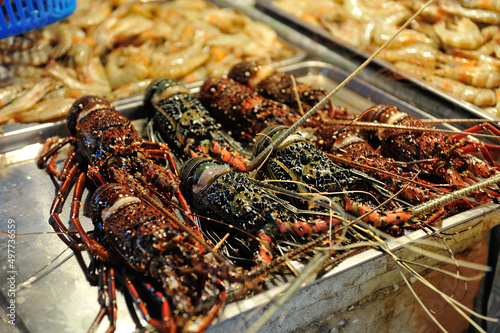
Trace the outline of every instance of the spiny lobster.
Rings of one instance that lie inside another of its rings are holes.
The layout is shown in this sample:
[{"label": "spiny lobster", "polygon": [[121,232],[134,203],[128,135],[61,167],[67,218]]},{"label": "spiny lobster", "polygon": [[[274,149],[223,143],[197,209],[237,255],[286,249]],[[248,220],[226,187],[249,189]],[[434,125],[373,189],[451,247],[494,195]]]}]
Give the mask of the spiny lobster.
[{"label": "spiny lobster", "polygon": [[[196,331],[205,329],[218,314],[225,299],[224,281],[228,278],[228,262],[219,255],[201,238],[201,233],[192,219],[189,207],[179,190],[175,166],[167,145],[143,140],[129,120],[119,113],[106,100],[88,95],[76,101],[68,112],[67,127],[70,137],[48,140],[38,161],[38,166],[47,170],[58,190],[50,211],[50,223],[61,239],[77,253],[88,248],[95,260],[106,266],[126,265],[151,278],[155,286],[145,283],[141,284],[160,305],[162,310],[159,318],[150,317],[151,309],[141,301],[133,285],[127,282],[126,287],[144,318],[153,325],[164,331],[188,330]],[[96,232],[92,237],[82,227],[79,217],[85,182],[89,177],[97,187],[90,206],[90,211]],[[93,326],[98,325],[104,315],[108,316],[112,330],[115,324],[116,308],[114,301],[114,290],[110,290],[110,303],[101,304],[102,309]],[[71,206],[70,223],[76,227],[76,232],[70,231],[61,220],[60,215],[72,187],[75,189]],[[70,147],[61,172],[56,170],[57,153],[68,143]],[[162,168],[155,163],[155,159],[168,160],[174,172]],[[201,305],[201,301],[209,290],[215,297],[213,302]],[[172,200],[172,193],[181,204],[182,210]],[[97,283],[97,276],[90,276],[91,283]],[[184,222],[176,215],[177,211],[184,215]],[[108,281],[104,285],[115,286]]]},{"label": "spiny lobster", "polygon": [[[453,189],[458,189],[477,182],[479,178],[490,178],[498,173],[499,164],[495,162],[489,150],[494,149],[499,150],[500,146],[488,144],[473,140],[464,139],[465,134],[457,134],[448,136],[425,124],[420,120],[400,111],[397,107],[390,105],[377,105],[362,113],[358,120],[361,121],[392,125],[396,126],[382,129],[376,128],[372,129],[368,128],[361,130],[370,141],[375,139],[383,155],[405,162],[411,162],[411,168],[421,171],[423,175],[440,178]],[[500,131],[488,123],[467,130],[472,133],[477,130],[489,130],[499,136]],[[498,197],[500,193],[497,187],[494,191],[490,188],[485,190],[487,196]],[[481,152],[486,161],[482,161],[473,156],[473,152]],[[411,130],[404,127],[413,128]]]}]

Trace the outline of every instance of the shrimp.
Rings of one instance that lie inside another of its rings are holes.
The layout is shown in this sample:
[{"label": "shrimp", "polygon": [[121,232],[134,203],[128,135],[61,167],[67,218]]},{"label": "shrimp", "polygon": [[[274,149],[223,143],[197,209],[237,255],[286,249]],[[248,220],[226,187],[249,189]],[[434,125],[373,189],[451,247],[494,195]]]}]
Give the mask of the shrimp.
[{"label": "shrimp", "polygon": [[4,123],[8,121],[12,116],[14,114],[18,112],[27,110],[40,100],[46,93],[54,89],[56,85],[55,81],[49,78],[45,78],[36,83],[31,89],[23,91],[22,93],[18,95],[17,99],[8,105],[0,109],[0,123]]},{"label": "shrimp", "polygon": [[46,68],[46,71],[53,77],[62,82],[67,86],[72,89],[80,90],[83,93],[92,94],[108,98],[112,96],[112,94],[109,85],[105,84],[104,85],[94,82],[88,83],[82,82],[75,78],[75,72],[70,69],[71,68],[66,68],[55,62],[51,62]]},{"label": "shrimp", "polygon": [[117,99],[120,99],[143,93],[146,89],[153,82],[152,78],[142,80],[133,82],[125,85],[118,88],[113,91],[114,95]]},{"label": "shrimp", "polygon": [[114,50],[109,55],[105,67],[107,76],[113,89],[147,78],[149,74],[149,66],[148,68],[149,61],[147,56],[140,48],[132,46],[124,46]]},{"label": "shrimp", "polygon": [[174,79],[178,79],[186,75],[202,65],[208,60],[210,56],[207,48],[204,47],[201,41],[204,37],[201,37],[191,45],[184,49],[172,54],[167,54],[158,50],[154,51],[151,57],[151,68],[154,69],[156,77],[169,77]]},{"label": "shrimp", "polygon": [[487,10],[491,10],[500,12],[500,1],[496,0],[459,0],[465,8],[478,8]]},{"label": "shrimp", "polygon": [[[32,65],[36,66],[45,64],[49,60],[50,54],[50,48],[45,45],[41,39],[41,36],[34,34],[39,31],[19,36],[10,37],[0,41],[0,58],[2,65],[16,65],[20,64],[25,65]],[[42,47],[36,47],[35,45],[37,40]]]},{"label": "shrimp", "polygon": [[473,21],[465,17],[458,19],[456,19],[452,22],[445,20],[441,20],[434,25],[434,30],[443,43],[451,47],[475,50],[484,43],[484,39],[477,25]]},{"label": "shrimp", "polygon": [[485,107],[492,106],[496,104],[496,96],[493,90],[477,88],[460,82],[452,79],[435,76],[426,77],[426,81],[437,87],[442,90],[460,98],[468,102],[481,107]]},{"label": "shrimp", "polygon": [[479,22],[491,24],[495,24],[496,25],[500,23],[500,13],[495,11],[478,9],[470,9],[464,8],[454,1],[446,0],[448,1],[441,0],[440,5],[441,9],[449,14],[463,17],[468,18],[474,21]]},{"label": "shrimp", "polygon": [[86,28],[93,27],[97,26],[106,20],[106,19],[111,13],[111,2],[99,1],[98,2],[86,0],[79,0],[77,8],[73,15],[69,16],[68,20],[71,24],[81,28]]},{"label": "shrimp", "polygon": [[[397,49],[413,44],[419,44],[419,43],[432,45],[433,47],[437,48],[436,42],[425,34],[412,29],[405,29],[394,39],[388,44],[387,49]],[[374,30],[372,34],[373,41],[378,45],[382,45],[392,37],[398,29],[398,27],[394,25],[384,25],[379,23],[375,25]]]},{"label": "shrimp", "polygon": [[248,18],[242,18],[240,14],[235,11],[235,10],[227,8],[223,8],[222,10],[208,9],[204,11],[203,20],[213,26],[219,29],[222,33],[227,34],[233,34],[240,31],[241,27],[245,26],[249,22]]},{"label": "shrimp", "polygon": [[368,47],[370,38],[370,31],[366,32],[366,24],[359,23],[358,21],[348,18],[342,19],[339,23],[338,17],[338,13],[334,12],[323,15],[320,19],[321,25],[330,32],[330,34],[341,41],[346,42],[344,43],[352,44],[363,49]]},{"label": "shrimp", "polygon": [[418,64],[422,66],[434,66],[442,54],[438,49],[431,45],[420,43],[416,43],[418,44],[409,45],[396,50],[384,50],[379,53],[379,57],[383,59],[391,62],[404,61],[414,64]]},{"label": "shrimp", "polygon": [[480,88],[496,88],[500,86],[500,69],[489,67],[491,66],[484,66],[468,67],[465,66],[461,67],[448,67],[437,69],[434,71],[436,75],[456,80],[466,84],[474,86]]},{"label": "shrimp", "polygon": [[2,108],[8,104],[14,101],[25,89],[29,89],[34,85],[34,81],[20,81],[7,86],[3,87],[0,88],[0,108]]},{"label": "shrimp", "polygon": [[90,84],[105,92],[111,92],[112,89],[107,75],[106,70],[99,57],[94,56],[87,61],[82,69],[83,78],[87,84]]},{"label": "shrimp", "polygon": [[293,8],[297,16],[308,23],[317,26],[321,26],[320,19],[323,15],[330,13],[337,13],[340,15],[346,15],[342,12],[344,11],[342,4],[328,0],[321,0],[312,2],[308,1],[284,0],[286,1],[280,1],[273,4],[276,8],[280,9],[286,12],[288,8]]},{"label": "shrimp", "polygon": [[134,4],[134,2],[128,2],[120,6],[110,13],[106,20],[101,23],[95,30],[95,52],[98,54],[103,54],[108,47],[108,43],[115,40],[109,35],[117,34],[113,32],[113,27],[123,18],[129,13],[130,9]]},{"label": "shrimp", "polygon": [[65,23],[58,22],[48,26],[44,28],[42,34],[43,38],[49,42],[54,44],[53,48],[50,54],[51,58],[60,58],[66,54],[73,44],[74,39],[77,29],[73,26],[69,24]]},{"label": "shrimp", "polygon": [[453,55],[468,58],[474,60],[478,63],[496,67],[496,68],[500,68],[500,59],[497,58],[478,51],[479,50],[453,50]]},{"label": "shrimp", "polygon": [[362,1],[364,0],[344,0],[343,5],[345,10],[351,18],[360,21],[380,20],[380,23],[385,24],[400,24],[410,16],[410,11],[401,4],[397,2],[386,2],[378,0]]},{"label": "shrimp", "polygon": [[116,44],[135,37],[140,35],[150,30],[154,27],[153,21],[141,15],[135,14],[131,14],[122,18],[115,23],[111,28],[109,33],[105,38],[104,44],[107,49],[112,49]]},{"label": "shrimp", "polygon": [[489,114],[496,118],[500,118],[500,88],[498,88],[494,90],[497,100],[497,102],[495,106],[483,108],[484,111]]},{"label": "shrimp", "polygon": [[73,98],[62,98],[45,100],[37,104],[34,108],[14,115],[13,117],[15,121],[23,123],[34,122],[38,122],[50,120],[58,120],[62,119],[66,116],[69,109],[76,99]]},{"label": "shrimp", "polygon": [[[445,85],[445,84],[440,78],[454,80],[473,87],[493,89],[500,86],[500,70],[494,67],[488,66],[453,66],[453,65],[435,69],[424,68],[404,61],[394,63],[395,67],[413,75],[420,77],[424,80],[429,82],[433,82],[438,85]],[[483,101],[484,95],[477,100],[481,103],[486,103]],[[452,88],[447,88],[446,91],[452,92]],[[449,81],[448,84],[455,85],[453,81]],[[471,102],[475,100],[470,97],[468,101]],[[482,92],[485,96],[490,94],[488,93]],[[461,88],[465,91],[465,86]],[[439,76],[439,78],[434,78],[435,76]]]}]

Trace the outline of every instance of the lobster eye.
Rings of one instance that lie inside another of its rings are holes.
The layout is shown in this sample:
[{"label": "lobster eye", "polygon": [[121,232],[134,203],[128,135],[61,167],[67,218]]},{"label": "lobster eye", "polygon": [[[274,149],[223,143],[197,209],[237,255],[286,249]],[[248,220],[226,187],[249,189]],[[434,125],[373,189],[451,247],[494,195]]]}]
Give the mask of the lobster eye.
[{"label": "lobster eye", "polygon": [[71,136],[76,136],[76,127],[79,121],[87,115],[93,110],[97,108],[110,108],[111,104],[106,100],[96,96],[84,96],[75,101],[70,108],[68,113],[67,120],[67,129]]}]

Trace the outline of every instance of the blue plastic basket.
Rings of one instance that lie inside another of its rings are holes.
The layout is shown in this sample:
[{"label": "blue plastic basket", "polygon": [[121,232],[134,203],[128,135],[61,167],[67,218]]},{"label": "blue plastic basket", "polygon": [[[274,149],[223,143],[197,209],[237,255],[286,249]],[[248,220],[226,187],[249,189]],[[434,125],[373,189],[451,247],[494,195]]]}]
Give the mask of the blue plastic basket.
[{"label": "blue plastic basket", "polygon": [[42,27],[60,20],[72,14],[76,7],[76,0],[0,0],[0,39],[38,28]]}]

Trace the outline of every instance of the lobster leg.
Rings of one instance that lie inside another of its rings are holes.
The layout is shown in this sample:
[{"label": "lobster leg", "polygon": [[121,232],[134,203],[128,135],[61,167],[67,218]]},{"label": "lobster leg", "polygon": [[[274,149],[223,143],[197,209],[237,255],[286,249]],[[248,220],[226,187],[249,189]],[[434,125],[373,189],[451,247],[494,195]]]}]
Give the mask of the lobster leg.
[{"label": "lobster leg", "polygon": [[[81,240],[85,243],[93,254],[97,255],[104,260],[109,260],[109,254],[100,244],[93,239],[91,239],[81,225],[79,218],[79,210],[81,206],[81,199],[83,194],[84,184],[86,177],[85,173],[80,173],[78,176],[78,166],[76,163],[70,170],[67,177],[63,182],[53,202],[50,212],[50,217],[49,222],[63,242],[77,252],[82,250],[76,246],[76,243],[80,243]],[[74,188],[74,193],[70,213],[70,220],[77,230],[82,240],[70,235],[74,235],[74,232],[70,232],[60,218],[60,214],[71,189]]]},{"label": "lobster leg", "polygon": [[74,233],[70,232],[61,220],[59,216],[65,201],[71,189],[75,178],[78,172],[78,167],[75,165],[70,171],[67,179],[63,182],[54,199],[51,207],[50,214],[49,222],[52,227],[59,237],[66,245],[70,247],[75,251],[80,251],[80,248],[75,244],[80,242],[74,235]]},{"label": "lobster leg", "polygon": [[108,317],[110,323],[107,332],[113,332],[116,328],[117,313],[116,296],[116,290],[114,268],[107,268],[101,261],[98,268],[99,274],[98,298],[101,308],[88,332],[94,332],[102,320],[104,316]]},{"label": "lobster leg", "polygon": [[177,178],[178,172],[176,164],[167,144],[161,143],[148,142],[142,144],[142,150],[150,156],[148,157],[159,158],[166,160],[172,170],[172,172],[160,167],[153,163],[147,163],[144,167],[148,179],[150,179],[154,185],[160,189],[174,194],[180,205],[183,209],[190,221],[191,229],[196,232],[198,236],[202,236],[201,232],[194,221],[194,216],[192,213],[189,205],[179,189],[177,184],[178,184]]},{"label": "lobster leg", "polygon": [[200,331],[205,331],[211,324],[215,319],[221,310],[225,303],[226,297],[226,293],[225,288],[221,280],[218,277],[215,282],[215,285],[219,291],[218,297],[216,302],[212,308],[209,313],[206,314],[201,323],[197,328]]},{"label": "lobster leg", "polygon": [[[158,187],[163,189],[166,188],[167,190],[170,184],[175,184],[175,190],[171,190],[175,195],[181,205],[182,208],[191,215],[190,207],[185,199],[178,189],[177,184],[177,180],[178,170],[172,154],[169,150],[168,145],[163,143],[158,143],[148,142],[147,144],[142,146],[143,150],[151,157],[156,158],[162,158],[168,162],[172,172],[170,172],[152,163],[146,167],[150,180]],[[157,176],[162,175],[164,176]]]},{"label": "lobster leg", "polygon": [[[372,205],[365,204],[358,200],[353,199],[346,195],[345,199],[346,203],[345,207],[347,211],[352,212],[361,217],[363,221],[367,222],[371,222],[376,227],[384,227],[390,225],[397,225],[406,221],[410,221],[412,217],[411,213],[402,208],[392,211],[388,211],[384,212],[374,211]],[[362,216],[369,214],[365,217]]]},{"label": "lobster leg", "polygon": [[[167,323],[171,328],[173,327],[175,333],[175,325],[173,322],[173,318],[171,315],[168,319],[164,317],[164,323],[160,322],[157,320],[151,317],[145,303],[140,297],[138,292],[136,288],[132,282],[128,277],[125,277],[125,285],[128,291],[128,293],[132,298],[135,305],[138,309],[144,319],[145,320],[152,325],[158,327],[165,327]],[[166,311],[163,307],[162,312]]]},{"label": "lobster leg", "polygon": [[[477,125],[474,126],[464,130],[463,132],[474,133],[478,133],[482,131],[489,131],[495,135],[500,136],[500,130],[491,124],[486,122],[486,123],[481,124]],[[460,139],[465,137],[465,134],[455,134],[451,136],[450,135],[450,139]]]},{"label": "lobster leg", "polygon": [[[500,145],[487,144],[480,142],[468,141],[468,145],[462,148],[462,151],[467,154],[476,152],[480,151],[485,160],[491,165],[497,168],[500,168],[500,164],[496,163],[490,152],[492,150],[496,151],[500,151]],[[463,131],[464,132],[473,133],[477,133],[485,131],[489,131],[500,138],[500,130],[491,124],[489,123],[485,123],[476,125]],[[464,138],[466,134],[455,134],[450,137],[451,140],[456,139],[456,140]]]},{"label": "lobster leg", "polygon": [[99,243],[95,240],[89,237],[87,233],[81,225],[79,218],[79,214],[81,206],[81,201],[83,193],[86,177],[85,173],[81,173],[78,177],[75,184],[74,189],[74,193],[73,200],[71,206],[70,216],[70,220],[77,230],[82,239],[89,248],[90,252],[94,254],[103,260],[109,262],[111,261],[111,257],[106,249]]},{"label": "lobster leg", "polygon": [[170,305],[164,296],[164,295],[159,292],[155,292],[155,294],[159,300],[161,305],[162,319],[164,323],[166,323],[167,324],[162,326],[165,328],[170,328],[170,332],[173,333],[175,332],[175,324],[174,319],[171,315]]},{"label": "lobster leg", "polygon": [[[62,139],[58,137],[54,137],[47,140],[40,156],[37,163],[37,166],[42,169],[46,167],[47,161],[55,156],[57,156],[57,152],[65,145],[74,141],[72,137],[67,137]],[[54,169],[50,169],[54,173],[58,173]]]}]

